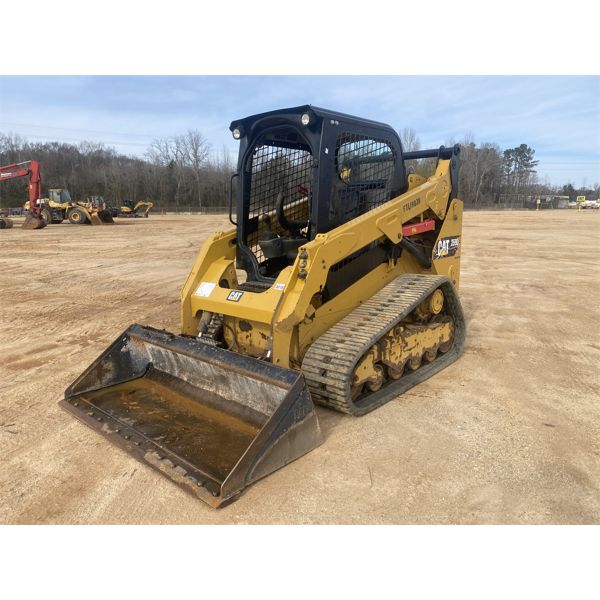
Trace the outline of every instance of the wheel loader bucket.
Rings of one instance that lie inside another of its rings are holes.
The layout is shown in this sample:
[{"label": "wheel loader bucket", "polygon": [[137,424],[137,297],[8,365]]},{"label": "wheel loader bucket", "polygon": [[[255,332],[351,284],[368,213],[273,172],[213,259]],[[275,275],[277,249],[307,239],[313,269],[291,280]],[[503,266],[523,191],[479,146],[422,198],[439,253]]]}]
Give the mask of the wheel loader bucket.
[{"label": "wheel loader bucket", "polygon": [[138,325],[132,325],[66,390],[60,405],[82,421],[211,506],[218,507],[234,500],[247,486],[310,451],[323,441],[313,402],[301,373],[215,347],[197,340]]},{"label": "wheel loader bucket", "polygon": [[109,210],[102,210],[98,212],[98,216],[101,222],[105,224],[114,224],[114,221],[112,216]]},{"label": "wheel loader bucket", "polygon": [[89,222],[93,225],[114,224],[114,220],[113,220],[112,216],[108,210],[104,210],[96,212],[89,212]]},{"label": "wheel loader bucket", "polygon": [[40,229],[46,227],[47,223],[43,218],[29,214],[25,219],[22,225],[22,229]]}]

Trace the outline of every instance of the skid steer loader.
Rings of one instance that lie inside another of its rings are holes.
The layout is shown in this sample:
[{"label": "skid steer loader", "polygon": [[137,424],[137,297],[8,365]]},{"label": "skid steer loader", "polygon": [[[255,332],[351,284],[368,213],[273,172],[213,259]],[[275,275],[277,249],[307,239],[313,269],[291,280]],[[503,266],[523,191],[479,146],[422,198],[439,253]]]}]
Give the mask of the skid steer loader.
[{"label": "skid steer loader", "polygon": [[[323,441],[314,403],[353,415],[364,415],[446,367],[459,356],[465,335],[464,317],[458,297],[462,203],[457,197],[459,147],[403,153],[398,136],[388,125],[310,106],[303,106],[255,115],[233,122],[229,128],[240,145],[237,176],[237,206],[234,217],[230,190],[230,231],[217,232],[205,242],[181,291],[181,331],[179,335],[133,324],[66,390],[61,405],[89,425],[215,508],[237,498],[245,487],[316,447]],[[406,171],[405,160],[437,159],[435,174],[427,179]]]}]

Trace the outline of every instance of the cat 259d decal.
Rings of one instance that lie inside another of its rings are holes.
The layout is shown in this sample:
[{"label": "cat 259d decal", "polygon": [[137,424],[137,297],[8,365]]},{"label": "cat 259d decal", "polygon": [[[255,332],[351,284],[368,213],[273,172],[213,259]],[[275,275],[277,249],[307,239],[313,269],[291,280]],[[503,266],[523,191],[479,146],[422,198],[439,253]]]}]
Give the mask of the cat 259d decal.
[{"label": "cat 259d decal", "polygon": [[443,238],[438,241],[434,251],[434,260],[447,257],[456,256],[460,255],[460,236],[454,236],[452,237]]}]

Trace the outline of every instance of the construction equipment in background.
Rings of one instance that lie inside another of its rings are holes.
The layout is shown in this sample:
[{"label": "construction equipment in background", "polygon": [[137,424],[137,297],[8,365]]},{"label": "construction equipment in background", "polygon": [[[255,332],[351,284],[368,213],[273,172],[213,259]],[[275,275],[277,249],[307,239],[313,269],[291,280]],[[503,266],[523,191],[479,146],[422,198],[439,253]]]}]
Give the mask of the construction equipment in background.
[{"label": "construction equipment in background", "polygon": [[600,199],[590,200],[585,199],[581,203],[581,208],[584,209],[600,209]]},{"label": "construction equipment in background", "polygon": [[72,200],[70,193],[67,189],[59,188],[53,188],[48,190],[48,197],[39,199],[37,203],[40,207],[40,214],[47,224],[59,224],[66,220],[73,224],[87,224],[98,225],[114,223],[111,214],[106,208],[104,200],[101,196],[96,196],[89,199],[85,202],[77,202]]},{"label": "construction equipment in background", "polygon": [[0,229],[5,229],[14,227],[13,226],[13,221],[9,218],[10,212],[8,209],[0,209]]},{"label": "construction equipment in background", "polygon": [[[66,390],[61,405],[91,427],[215,508],[233,500],[249,485],[314,448],[323,442],[314,403],[352,415],[365,415],[457,360],[465,338],[465,324],[458,294],[463,204],[457,197],[459,146],[404,153],[396,131],[384,124],[310,106],[301,106],[248,117],[230,124],[234,139],[240,140],[236,218],[230,196],[230,219],[235,228],[214,234],[204,244],[181,292],[181,335],[133,324]],[[427,179],[405,171],[405,160],[436,159],[435,174]]]},{"label": "construction equipment in background", "polygon": [[150,200],[142,200],[135,202],[131,200],[124,200],[114,209],[113,216],[133,218],[142,218],[140,217],[148,218],[150,211],[154,205]]},{"label": "construction equipment in background", "polygon": [[112,211],[109,205],[105,200],[103,196],[99,195],[89,196],[87,198],[86,204],[91,207],[92,211],[98,214],[99,218],[106,223],[114,223]]},{"label": "construction equipment in background", "polygon": [[[6,181],[17,178],[24,177],[29,177],[29,187],[28,214],[22,226],[25,229],[40,229],[46,226],[46,222],[40,215],[41,208],[38,201],[41,197],[42,188],[41,171],[39,161],[31,160],[0,167],[0,181]],[[12,223],[9,219],[2,228],[12,227]],[[8,221],[11,225],[5,225]]]}]

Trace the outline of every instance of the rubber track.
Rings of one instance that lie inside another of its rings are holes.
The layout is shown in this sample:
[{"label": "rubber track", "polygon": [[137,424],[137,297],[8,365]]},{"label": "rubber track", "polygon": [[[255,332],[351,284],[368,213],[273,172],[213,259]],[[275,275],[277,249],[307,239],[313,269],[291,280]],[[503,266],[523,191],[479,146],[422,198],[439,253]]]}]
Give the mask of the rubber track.
[{"label": "rubber track", "polygon": [[[407,274],[398,277],[361,305],[316,340],[309,348],[302,363],[302,369],[313,399],[317,403],[338,411],[359,416],[373,410],[436,373],[456,360],[462,351],[465,335],[465,324],[462,309],[454,287],[449,279],[443,276],[416,274]],[[452,347],[445,353],[439,353],[431,363],[424,363],[415,371],[407,371],[399,380],[388,380],[380,390],[363,394],[355,401],[350,400],[350,386],[355,366],[371,346],[409,314],[437,288],[441,288],[445,297],[445,313],[451,317],[454,324],[454,335]]]}]

